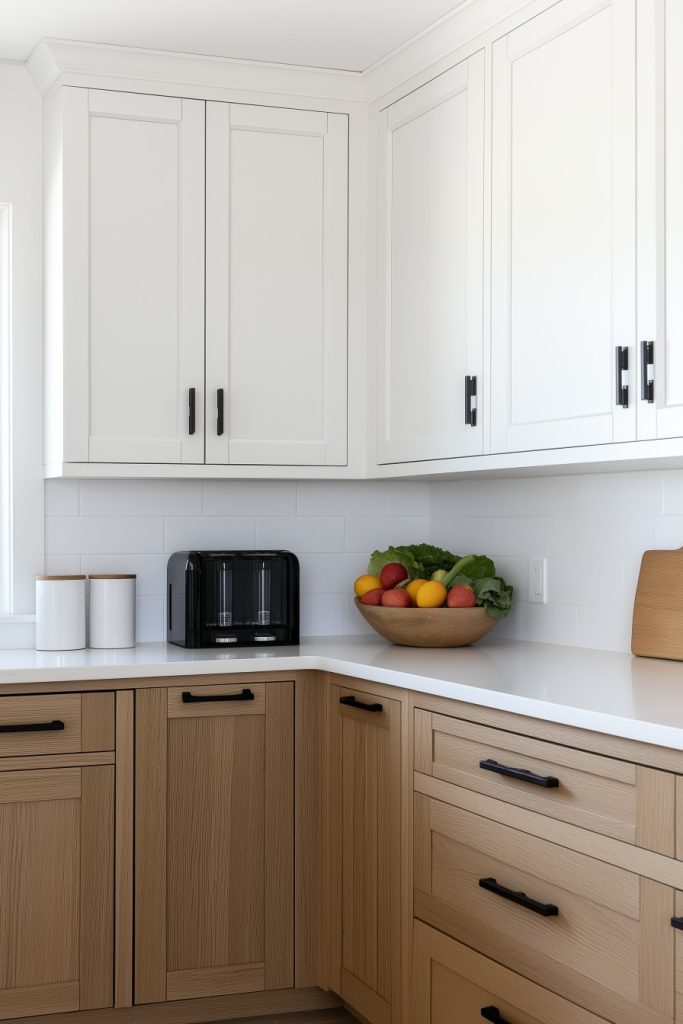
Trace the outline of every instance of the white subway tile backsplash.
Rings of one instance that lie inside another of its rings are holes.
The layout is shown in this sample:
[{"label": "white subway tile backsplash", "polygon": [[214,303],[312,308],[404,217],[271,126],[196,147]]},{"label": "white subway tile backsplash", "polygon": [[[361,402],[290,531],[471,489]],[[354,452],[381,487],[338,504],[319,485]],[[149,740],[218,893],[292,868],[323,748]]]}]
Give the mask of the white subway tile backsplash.
[{"label": "white subway tile backsplash", "polygon": [[81,556],[77,555],[46,555],[45,560],[45,574],[50,575],[78,575],[82,573],[81,562]]},{"label": "white subway tile backsplash", "polygon": [[55,479],[46,481],[45,488],[45,515],[78,516],[80,512],[79,493],[79,481],[64,479]]},{"label": "white subway tile backsplash", "polygon": [[533,604],[520,601],[517,608],[519,623],[518,638],[526,641],[573,646],[577,646],[578,626],[578,608],[567,605]]},{"label": "white subway tile backsplash", "polygon": [[268,549],[289,549],[295,553],[304,552],[334,552],[343,550],[344,518],[290,518],[284,517],[275,519],[256,519],[256,547]]},{"label": "white subway tile backsplash", "polygon": [[678,515],[683,514],[683,470],[669,470],[664,472],[663,501],[663,509],[664,515]]},{"label": "white subway tile backsplash", "polygon": [[80,482],[80,515],[85,516],[181,516],[202,515],[202,482],[193,480],[86,480]]},{"label": "white subway tile backsplash", "polygon": [[376,549],[384,549],[392,545],[414,544],[427,540],[429,531],[429,521],[428,517],[361,518],[351,517],[346,520],[346,536],[345,549],[350,552],[369,553]]},{"label": "white subway tile backsplash", "polygon": [[143,553],[163,550],[164,520],[160,517],[51,516],[46,518],[46,554],[83,554],[128,552],[133,553]]},{"label": "white subway tile backsplash", "polygon": [[602,474],[591,474],[576,478],[579,482],[580,506],[580,514],[612,516],[618,510],[629,517],[634,516],[653,516],[662,514],[664,497],[664,474],[658,471]]},{"label": "white subway tile backsplash", "polygon": [[407,517],[426,516],[431,515],[431,483],[417,481],[413,482],[391,481],[387,483],[387,516]]},{"label": "white subway tile backsplash", "polygon": [[318,482],[303,482],[298,485],[297,512],[299,516],[338,516],[342,508],[344,516],[385,516],[387,509],[387,495],[386,484],[382,481],[333,481],[322,484]]},{"label": "white subway tile backsplash", "polygon": [[353,581],[360,575],[366,572],[368,556],[358,553],[319,553],[299,552],[301,580],[301,592],[309,594],[334,593],[350,593]]},{"label": "white subway tile backsplash", "polygon": [[140,643],[160,641],[166,637],[165,611],[166,605],[165,597],[155,596],[137,596],[136,601],[136,641]]},{"label": "white subway tile backsplash", "polygon": [[654,532],[653,545],[657,548],[678,548],[683,546],[683,515],[665,515],[656,520],[654,526]]},{"label": "white subway tile backsplash", "polygon": [[171,518],[165,519],[165,540],[161,550],[171,553],[178,550],[197,549],[247,549],[255,547],[254,532],[254,519],[249,517],[239,517],[197,516]]},{"label": "white subway tile backsplash", "polygon": [[339,634],[341,628],[339,624],[344,622],[344,612],[345,598],[343,594],[302,594],[301,599],[301,635],[306,636],[327,636]]},{"label": "white subway tile backsplash", "polygon": [[295,482],[279,481],[223,481],[216,480],[204,482],[204,515],[213,516],[249,516],[253,517],[292,516],[296,514],[297,494],[297,486]]},{"label": "white subway tile backsplash", "polygon": [[435,482],[432,486],[432,503],[431,514],[438,518],[456,516],[525,517],[578,514],[579,508],[579,493],[578,478],[571,476],[556,476],[510,479],[487,479],[468,481]]},{"label": "white subway tile backsplash", "polygon": [[606,608],[578,608],[578,645],[584,647],[603,650],[615,650],[628,651],[630,647],[632,616],[632,603],[626,606]]},{"label": "white subway tile backsplash", "polygon": [[166,554],[91,554],[82,556],[80,571],[86,574],[109,573],[134,573],[136,577],[136,593],[140,596],[163,596],[166,592],[166,569],[168,557]]}]

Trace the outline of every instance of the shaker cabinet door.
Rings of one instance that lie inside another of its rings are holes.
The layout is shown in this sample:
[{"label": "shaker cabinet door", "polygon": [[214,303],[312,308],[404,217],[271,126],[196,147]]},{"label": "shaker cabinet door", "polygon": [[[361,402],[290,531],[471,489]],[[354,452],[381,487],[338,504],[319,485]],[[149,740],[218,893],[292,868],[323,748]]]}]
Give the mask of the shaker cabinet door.
[{"label": "shaker cabinet door", "polygon": [[[380,116],[380,236],[379,243],[380,277],[378,324],[380,341],[378,371],[378,463],[385,464],[482,454],[484,253],[484,55],[482,51],[387,108]],[[466,392],[466,377],[473,393]]]},{"label": "shaker cabinet door", "polygon": [[[178,98],[68,88],[62,89],[63,173],[63,400],[64,462],[201,463],[204,459],[202,406],[204,363],[204,102]],[[48,346],[48,379],[50,383],[50,354]]]},{"label": "shaker cabinet door", "polygon": [[219,103],[207,103],[206,451],[208,463],[258,465],[345,465],[347,457],[347,297],[348,117],[342,114]]},{"label": "shaker cabinet door", "polygon": [[[636,381],[635,309],[636,169],[635,144],[635,0],[562,0],[493,44],[492,261],[492,452],[521,451],[628,441],[635,439]],[[617,346],[628,361],[628,376],[621,374]]]}]

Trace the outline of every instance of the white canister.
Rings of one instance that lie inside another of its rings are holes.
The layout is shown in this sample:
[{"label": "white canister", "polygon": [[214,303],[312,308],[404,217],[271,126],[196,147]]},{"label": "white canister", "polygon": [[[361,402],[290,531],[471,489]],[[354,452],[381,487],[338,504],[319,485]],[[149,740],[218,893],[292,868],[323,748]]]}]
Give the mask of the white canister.
[{"label": "white canister", "polygon": [[90,631],[89,642],[91,648],[129,648],[135,646],[135,602],[136,580],[135,574],[103,575],[90,575],[89,622]]},{"label": "white canister", "polygon": [[82,575],[63,575],[59,576],[40,576],[36,578],[36,650],[57,651],[83,649],[86,645],[86,577]]}]

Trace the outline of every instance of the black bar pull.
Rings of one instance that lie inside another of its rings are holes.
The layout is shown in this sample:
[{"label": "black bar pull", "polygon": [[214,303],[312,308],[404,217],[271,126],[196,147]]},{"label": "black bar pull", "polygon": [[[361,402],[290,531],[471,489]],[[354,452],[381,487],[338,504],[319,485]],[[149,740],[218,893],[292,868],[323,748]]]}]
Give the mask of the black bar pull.
[{"label": "black bar pull", "polygon": [[465,424],[474,427],[477,425],[477,376],[465,376]]},{"label": "black bar pull", "polygon": [[615,363],[616,371],[616,404],[623,408],[628,408],[629,404],[629,351],[627,346],[617,346]]},{"label": "black bar pull", "polygon": [[63,731],[65,728],[64,722],[59,720],[54,720],[50,722],[18,724],[0,724],[0,733],[14,733],[35,732],[58,731]]},{"label": "black bar pull", "polygon": [[248,688],[243,688],[241,692],[237,693],[222,695],[197,695],[187,691],[182,692],[182,703],[202,703],[215,702],[238,701],[251,701],[256,698],[252,690]]},{"label": "black bar pull", "polygon": [[384,706],[380,703],[363,703],[350,694],[346,696],[340,697],[339,702],[342,705],[348,706],[356,709],[374,713],[382,712]]},{"label": "black bar pull", "polygon": [[194,435],[196,430],[196,389],[192,386],[189,390],[189,414],[188,429],[190,435]]},{"label": "black bar pull", "polygon": [[533,899],[522,892],[515,891],[498,884],[495,878],[485,878],[479,880],[479,886],[484,889],[526,908],[539,915],[545,917],[558,916],[559,910],[557,906],[552,904],[545,904]]},{"label": "black bar pull", "polygon": [[683,930],[683,917],[671,917],[671,923],[672,927],[677,928],[675,929]]},{"label": "black bar pull", "polygon": [[641,400],[648,402],[650,404],[654,403],[654,341],[641,341]]},{"label": "black bar pull", "polygon": [[222,436],[224,432],[224,389],[220,387],[217,391],[217,426],[216,428],[217,436]]},{"label": "black bar pull", "polygon": [[508,777],[546,788],[555,788],[559,787],[559,779],[551,776],[542,776],[534,773],[526,769],[511,767],[501,764],[492,759],[486,759],[479,762],[479,768],[489,771]]},{"label": "black bar pull", "polygon": [[490,1022],[490,1024],[510,1024],[505,1018],[504,1019],[496,1006],[481,1007],[481,1017]]}]

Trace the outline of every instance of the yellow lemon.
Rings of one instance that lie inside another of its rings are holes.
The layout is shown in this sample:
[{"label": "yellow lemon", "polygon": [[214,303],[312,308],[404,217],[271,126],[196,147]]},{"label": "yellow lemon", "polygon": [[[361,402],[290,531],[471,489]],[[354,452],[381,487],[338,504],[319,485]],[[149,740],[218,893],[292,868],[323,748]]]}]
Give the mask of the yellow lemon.
[{"label": "yellow lemon", "polygon": [[356,578],[354,585],[354,589],[356,596],[360,598],[369,591],[374,589],[381,588],[381,583],[379,577],[372,575],[366,574]]},{"label": "yellow lemon", "polygon": [[414,603],[416,602],[417,593],[420,589],[427,581],[423,579],[415,579],[410,581],[405,588]]},{"label": "yellow lemon", "polygon": [[443,605],[447,596],[447,589],[443,584],[437,581],[426,581],[423,586],[419,588],[415,599],[418,607],[425,608],[437,608]]}]

